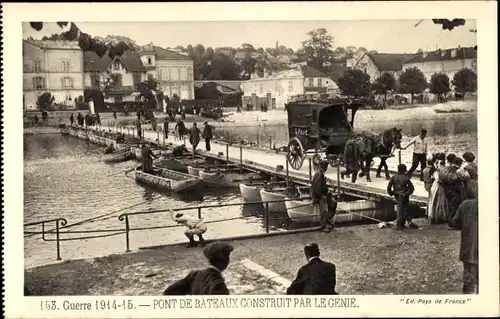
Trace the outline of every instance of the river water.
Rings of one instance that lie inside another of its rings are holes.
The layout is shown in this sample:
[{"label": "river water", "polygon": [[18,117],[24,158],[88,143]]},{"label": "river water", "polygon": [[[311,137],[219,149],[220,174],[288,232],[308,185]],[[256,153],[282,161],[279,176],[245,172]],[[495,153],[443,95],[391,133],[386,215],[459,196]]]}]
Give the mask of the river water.
[{"label": "river water", "polygon": [[[212,191],[208,189],[202,198],[185,197],[164,195],[136,184],[132,173],[126,176],[123,172],[134,166],[135,162],[130,161],[114,165],[105,164],[101,159],[103,148],[72,137],[64,137],[57,134],[45,134],[41,135],[24,136],[24,222],[28,223],[55,218],[66,218],[69,225],[90,219],[95,219],[61,230],[75,232],[92,230],[111,230],[108,232],[84,233],[61,233],[61,238],[66,240],[61,244],[61,255],[63,259],[71,259],[91,257],[124,252],[126,248],[125,234],[110,231],[124,228],[124,222],[118,220],[118,215],[125,212],[224,204],[241,202],[239,191]],[[265,221],[262,216],[262,208],[258,206],[239,205],[221,208],[208,208],[202,210],[204,220],[208,222],[231,219],[223,222],[209,224],[206,238],[215,238],[260,233],[265,231]],[[25,268],[55,262],[56,252],[56,242],[41,240],[41,235],[26,235],[25,240]],[[139,247],[186,241],[182,228],[177,227],[164,229],[137,231],[131,232],[130,245],[132,250]],[[174,225],[168,212],[157,214],[130,216],[130,227],[146,227],[168,225]],[[293,227],[283,214],[270,215],[269,227],[272,232]],[[71,238],[107,235],[111,237],[77,240],[67,240]],[[184,212],[187,217],[197,218],[197,209]],[[41,231],[41,226],[25,227],[26,231]],[[46,224],[46,229],[53,229],[55,224]],[[134,204],[136,207],[117,212]],[[48,239],[54,239],[56,235],[47,235]]]},{"label": "river water", "polygon": [[[114,165],[105,164],[101,159],[103,148],[72,137],[64,137],[57,134],[24,135],[24,222],[28,223],[59,217],[66,218],[69,225],[82,221],[86,222],[61,230],[73,232],[100,230],[94,233],[62,233],[61,255],[63,259],[72,259],[94,257],[124,252],[126,248],[125,235],[117,233],[125,228],[124,222],[118,220],[118,216],[124,212],[234,203],[242,202],[238,191],[206,191],[202,199],[163,195],[135,184],[132,173],[126,176],[123,172],[133,167],[135,163],[131,161]],[[461,154],[466,151],[477,153],[477,126],[475,113],[439,114],[434,113],[417,121],[411,112],[406,112],[404,117],[388,118],[388,112],[359,111],[355,124],[356,130],[379,131],[396,126],[404,129],[404,144],[422,128],[428,129],[430,152],[454,152]],[[259,233],[264,232],[266,227],[261,208],[239,205],[221,208],[208,208],[203,210],[203,217],[207,222],[227,220],[223,222],[210,223],[206,238],[214,238]],[[41,240],[41,235],[26,235],[24,248],[26,268],[56,262],[56,242]],[[130,247],[133,251],[139,247],[186,241],[181,227],[154,230],[132,231],[130,237]],[[233,136],[239,136],[247,140],[271,141],[277,146],[286,145],[288,141],[287,126],[263,126],[258,127],[243,127],[224,129]],[[175,226],[167,213],[130,216],[130,227]],[[295,227],[281,214],[271,216],[269,225],[271,232]],[[402,154],[403,162],[410,163],[411,148]],[[69,240],[76,237],[109,235],[109,237]],[[197,218],[197,210],[183,212],[188,217]],[[41,226],[25,227],[26,231],[41,231]],[[225,133],[223,128],[217,130],[220,135]],[[53,229],[54,224],[49,224],[45,229]],[[55,235],[47,235],[46,239],[54,239]],[[394,160],[388,163],[394,169]]]}]

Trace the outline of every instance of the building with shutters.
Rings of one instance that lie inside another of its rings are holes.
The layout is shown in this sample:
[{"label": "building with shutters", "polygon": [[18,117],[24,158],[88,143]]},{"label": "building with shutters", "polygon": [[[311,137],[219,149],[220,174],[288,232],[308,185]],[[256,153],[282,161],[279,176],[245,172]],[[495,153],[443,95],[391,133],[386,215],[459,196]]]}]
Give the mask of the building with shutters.
[{"label": "building with shutters", "polygon": [[83,95],[84,86],[83,75],[83,52],[79,47],[77,42],[40,40],[27,39],[23,41],[23,104],[24,109],[36,109],[36,103],[40,95],[47,92],[51,93],[54,97],[57,104],[65,105],[69,108],[75,108],[74,101],[76,97]]},{"label": "building with shutters", "polygon": [[156,79],[163,91],[165,96],[172,97],[175,93],[182,99],[194,99],[194,79],[193,60],[188,56],[171,51],[152,44],[140,47],[139,54],[140,58],[146,70],[148,76]]}]

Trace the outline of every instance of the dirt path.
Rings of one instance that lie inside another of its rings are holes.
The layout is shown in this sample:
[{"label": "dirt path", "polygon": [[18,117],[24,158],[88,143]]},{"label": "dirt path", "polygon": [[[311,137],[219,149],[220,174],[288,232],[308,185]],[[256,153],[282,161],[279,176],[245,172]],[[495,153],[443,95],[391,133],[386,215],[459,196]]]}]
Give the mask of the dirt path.
[{"label": "dirt path", "polygon": [[[231,242],[235,248],[230,265],[224,275],[232,294],[276,294],[283,293],[301,265],[305,262],[302,250],[303,245],[314,242],[319,244],[323,258],[337,265],[337,291],[342,294],[453,294],[461,292],[462,265],[458,260],[460,232],[447,230],[444,226],[424,225],[423,229],[399,231],[392,229],[379,229],[374,225],[339,228],[328,234],[317,232]],[[186,274],[189,270],[204,266],[205,262],[200,249],[188,249],[181,246],[167,246],[167,247],[85,260],[77,260],[25,270],[25,284],[36,295],[158,295],[170,283]]]}]

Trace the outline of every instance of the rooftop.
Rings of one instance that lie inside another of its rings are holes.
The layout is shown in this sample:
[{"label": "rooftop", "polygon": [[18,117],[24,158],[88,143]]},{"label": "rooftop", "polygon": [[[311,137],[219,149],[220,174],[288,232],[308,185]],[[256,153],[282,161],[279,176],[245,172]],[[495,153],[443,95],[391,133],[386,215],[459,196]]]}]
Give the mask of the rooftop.
[{"label": "rooftop", "polygon": [[[84,72],[103,71],[107,69],[113,60],[106,53],[102,58],[98,57],[96,53],[88,51],[84,53]],[[127,50],[119,57],[117,57],[123,64],[128,71],[135,71],[142,72],[146,70],[138,54],[135,52]]]},{"label": "rooftop", "polygon": [[416,54],[404,54],[382,53],[365,53],[375,64],[379,70],[384,71],[392,71],[401,70],[404,63],[413,58]]},{"label": "rooftop", "polygon": [[45,49],[64,49],[77,50],[81,50],[81,49],[76,41],[54,40],[42,40],[28,39],[24,39],[23,41]]},{"label": "rooftop", "polygon": [[[450,60],[475,59],[477,59],[477,50],[472,47],[458,47],[460,48],[455,48],[440,50],[442,49],[429,52],[426,52],[415,56],[410,60],[406,63],[416,63],[437,61]],[[455,51],[455,55],[452,55],[453,51]]]},{"label": "rooftop", "polygon": [[157,61],[158,60],[192,60],[189,56],[183,55],[176,52],[171,51],[152,44],[149,44],[144,46],[139,49],[139,54],[154,54]]}]

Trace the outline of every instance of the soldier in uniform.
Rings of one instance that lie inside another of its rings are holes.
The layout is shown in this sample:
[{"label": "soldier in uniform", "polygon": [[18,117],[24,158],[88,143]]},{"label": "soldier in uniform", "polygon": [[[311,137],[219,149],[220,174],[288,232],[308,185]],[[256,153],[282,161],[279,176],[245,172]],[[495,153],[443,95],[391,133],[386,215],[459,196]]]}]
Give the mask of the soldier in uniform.
[{"label": "soldier in uniform", "polygon": [[175,282],[166,288],[162,295],[229,295],[229,292],[222,274],[229,264],[230,260],[230,253],[235,249],[231,245],[221,242],[214,242],[203,248],[203,253],[210,265],[207,268],[198,270],[191,271],[187,276]]},{"label": "soldier in uniform", "polygon": [[308,263],[300,268],[295,279],[287,290],[287,295],[338,295],[335,290],[336,282],[336,267],[333,263],[326,262],[320,259],[320,253],[318,244],[314,243],[304,247],[304,252]]}]

